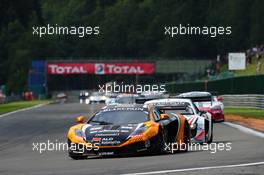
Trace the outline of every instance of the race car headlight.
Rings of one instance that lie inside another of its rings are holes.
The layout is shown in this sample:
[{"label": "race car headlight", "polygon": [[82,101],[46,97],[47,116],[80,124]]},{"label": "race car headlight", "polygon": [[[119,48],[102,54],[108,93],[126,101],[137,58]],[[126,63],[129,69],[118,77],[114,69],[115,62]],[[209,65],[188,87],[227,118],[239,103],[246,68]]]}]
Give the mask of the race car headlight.
[{"label": "race car headlight", "polygon": [[190,126],[190,127],[192,130],[196,128],[197,126],[197,124],[195,123],[191,125]]},{"label": "race car headlight", "polygon": [[85,136],[83,132],[81,132],[83,131],[79,129],[75,129],[75,134],[76,136],[84,138]]}]

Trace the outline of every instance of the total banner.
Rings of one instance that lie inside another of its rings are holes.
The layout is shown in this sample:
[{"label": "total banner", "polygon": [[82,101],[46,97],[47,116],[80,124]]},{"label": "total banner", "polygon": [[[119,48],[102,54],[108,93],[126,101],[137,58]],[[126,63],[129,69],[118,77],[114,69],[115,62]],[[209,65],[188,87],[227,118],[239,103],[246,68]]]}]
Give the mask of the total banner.
[{"label": "total banner", "polygon": [[57,75],[78,74],[96,74],[100,75],[115,74],[153,74],[154,72],[154,64],[152,63],[48,63],[47,66],[47,73],[50,74]]}]

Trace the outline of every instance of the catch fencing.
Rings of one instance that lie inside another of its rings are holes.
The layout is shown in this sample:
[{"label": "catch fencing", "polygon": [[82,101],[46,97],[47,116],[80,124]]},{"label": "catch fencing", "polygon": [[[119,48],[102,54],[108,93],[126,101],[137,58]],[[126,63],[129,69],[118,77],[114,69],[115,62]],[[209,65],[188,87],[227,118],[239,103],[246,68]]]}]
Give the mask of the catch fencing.
[{"label": "catch fencing", "polygon": [[254,76],[248,76],[228,78],[224,79],[207,81],[191,82],[179,83],[175,82],[171,82],[166,84],[166,90],[170,93],[174,93],[174,94],[191,91],[205,91],[214,92],[218,94],[264,94],[264,75],[258,75]]},{"label": "catch fencing", "polygon": [[244,108],[248,107],[255,108],[259,108],[264,109],[264,95],[252,94],[248,94],[244,95],[222,95],[223,99],[223,104],[224,102],[225,107],[235,107]]}]

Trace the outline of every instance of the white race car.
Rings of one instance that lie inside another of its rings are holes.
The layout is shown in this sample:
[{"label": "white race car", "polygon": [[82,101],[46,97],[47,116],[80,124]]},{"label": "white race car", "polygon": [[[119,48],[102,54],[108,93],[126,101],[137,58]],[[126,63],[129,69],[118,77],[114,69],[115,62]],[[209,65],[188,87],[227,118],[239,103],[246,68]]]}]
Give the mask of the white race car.
[{"label": "white race car", "polygon": [[89,98],[89,102],[90,104],[95,103],[105,103],[105,102],[107,98],[104,93],[97,92],[93,92]]},{"label": "white race car", "polygon": [[223,101],[223,98],[219,96],[213,96],[212,99],[212,105],[213,107],[218,106],[220,106],[221,110],[224,110],[224,105],[222,101]]},{"label": "white race car", "polygon": [[193,103],[190,99],[176,99],[170,98],[172,99],[166,98],[168,99],[161,99],[153,100],[145,102],[146,105],[151,104],[155,106],[164,113],[167,113],[168,115],[175,116],[179,113],[187,118],[188,121],[191,129],[191,142],[202,143],[211,143],[213,140],[213,123],[212,121],[211,114],[207,112],[199,111],[198,109]]}]

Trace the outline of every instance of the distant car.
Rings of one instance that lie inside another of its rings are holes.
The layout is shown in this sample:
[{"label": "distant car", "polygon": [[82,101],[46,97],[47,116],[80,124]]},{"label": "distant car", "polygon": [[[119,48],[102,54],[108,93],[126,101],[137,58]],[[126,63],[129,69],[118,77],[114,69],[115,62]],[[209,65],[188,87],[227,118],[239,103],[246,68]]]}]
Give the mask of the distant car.
[{"label": "distant car", "polygon": [[191,99],[196,106],[202,111],[206,111],[210,113],[211,113],[213,121],[217,122],[221,122],[225,120],[224,113],[224,106],[222,102],[220,102],[220,98],[216,99],[218,98],[214,96],[212,96],[212,94],[208,92],[198,91],[192,91],[194,92],[189,92],[180,94],[178,97],[183,98],[187,98]]},{"label": "distant car", "polygon": [[160,113],[154,106],[150,105],[146,107],[142,105],[133,105],[113,105],[107,106],[94,115],[86,122],[84,122],[84,117],[81,116],[77,118],[78,124],[71,127],[68,132],[68,136],[69,156],[74,159],[79,159],[96,156],[107,156],[130,155],[135,155],[145,153],[159,154],[171,151],[167,148],[169,143],[173,143],[181,145],[185,144],[187,146],[177,149],[180,151],[188,151],[188,147],[190,138],[190,129],[186,118],[181,115],[173,116],[171,117],[166,114]]},{"label": "distant car", "polygon": [[193,103],[190,99],[189,99],[188,99],[166,98],[168,99],[161,99],[153,100],[145,102],[145,104],[151,104],[155,106],[158,109],[163,112],[173,116],[180,114],[186,118],[187,119],[191,129],[191,140],[192,142],[201,143],[211,143],[213,140],[213,124],[211,116],[211,114],[207,112],[202,112],[198,110],[198,109]]},{"label": "distant car", "polygon": [[221,109],[224,110],[224,105],[222,101],[223,101],[223,98],[220,96],[212,96],[212,106],[220,106]]},{"label": "distant car", "polygon": [[89,92],[85,91],[81,91],[79,95],[80,104],[81,103],[89,104]]},{"label": "distant car", "polygon": [[90,105],[92,103],[105,103],[105,102],[107,98],[105,94],[100,92],[94,92],[90,95],[89,100]]},{"label": "distant car", "polygon": [[56,95],[56,102],[61,103],[65,103],[66,102],[68,98],[67,94],[66,94],[63,92],[59,93]]}]

